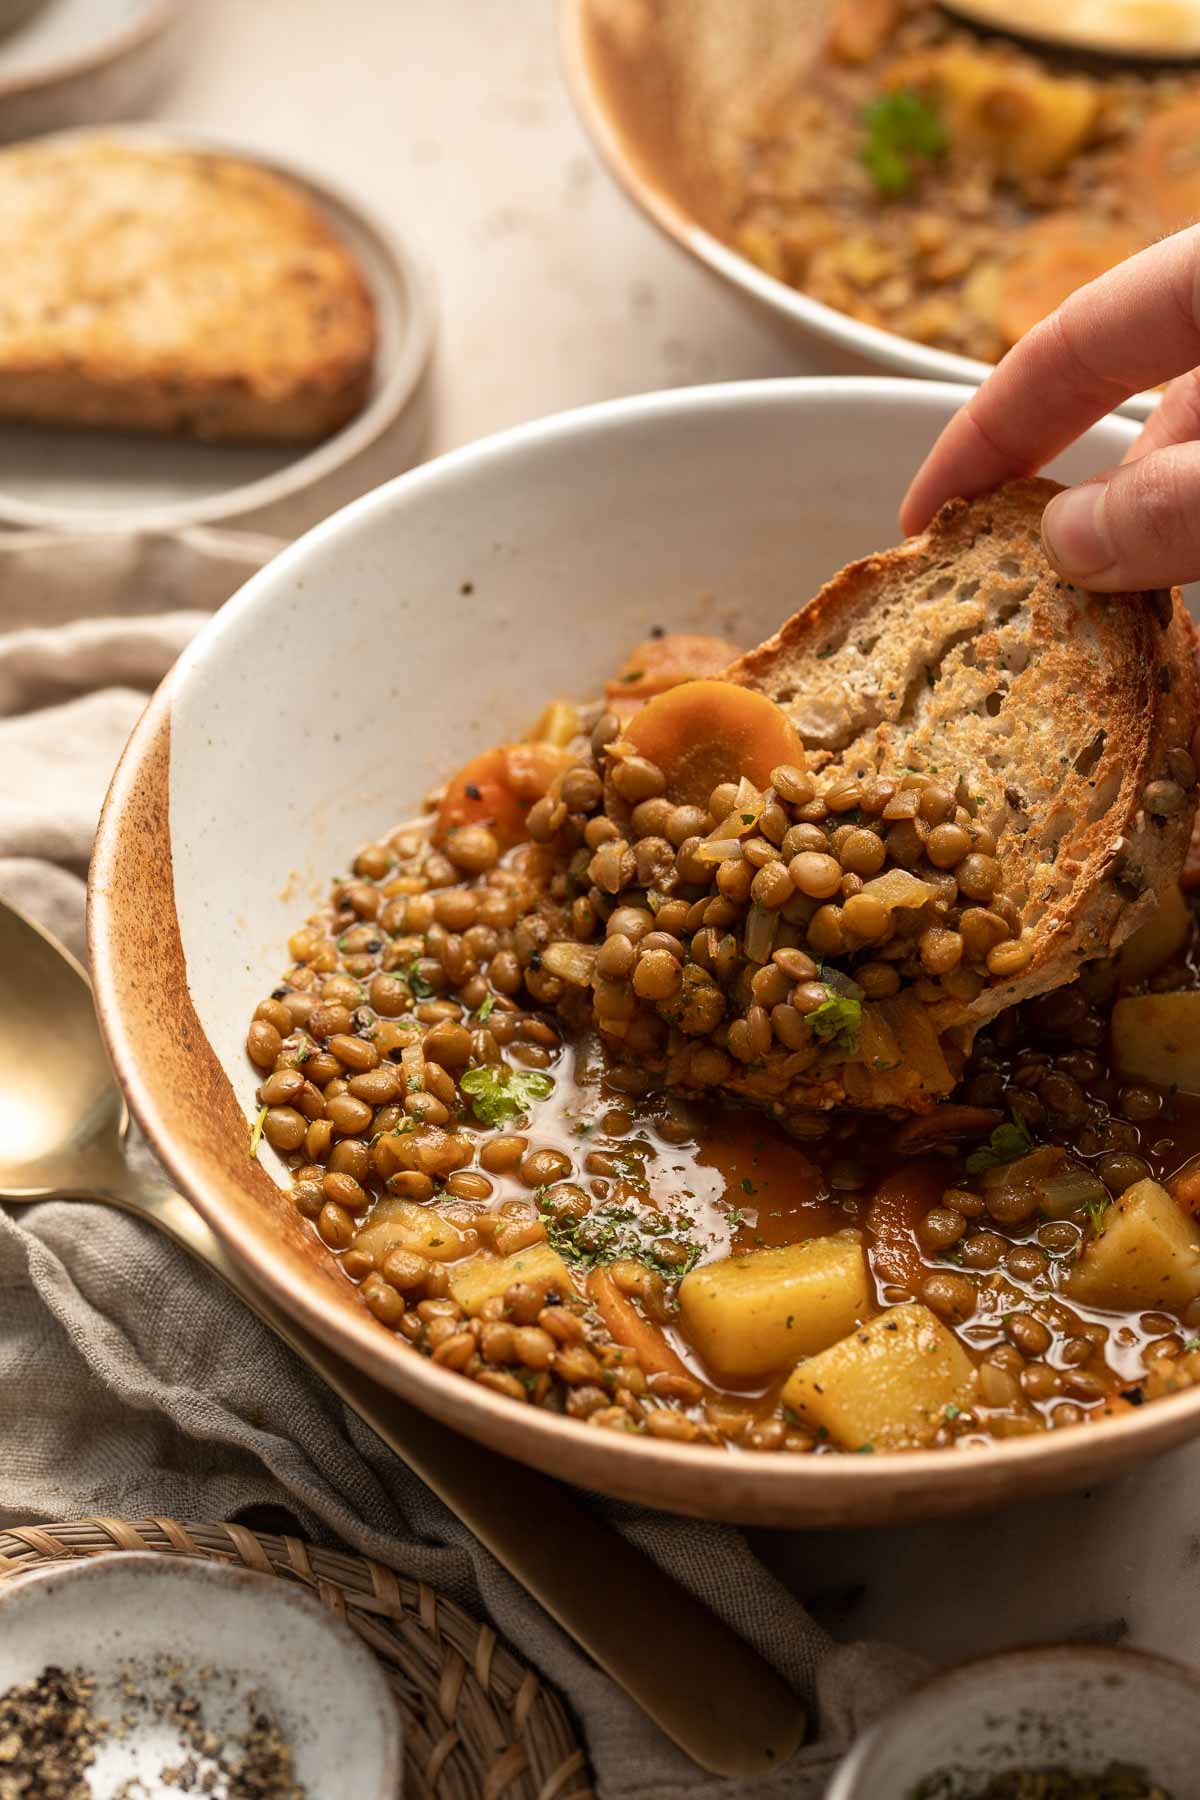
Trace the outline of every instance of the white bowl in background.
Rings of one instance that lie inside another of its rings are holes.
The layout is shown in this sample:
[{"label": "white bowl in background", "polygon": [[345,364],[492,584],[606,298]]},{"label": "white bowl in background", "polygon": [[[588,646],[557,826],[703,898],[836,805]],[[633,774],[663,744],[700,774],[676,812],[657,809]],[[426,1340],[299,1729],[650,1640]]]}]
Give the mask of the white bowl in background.
[{"label": "white bowl in background", "polygon": [[832,1780],[825,1800],[965,1800],[980,1793],[990,1778],[1013,1769],[1065,1768],[1081,1775],[1098,1775],[1113,1763],[1133,1765],[1177,1800],[1192,1800],[1200,1786],[1200,1674],[1167,1658],[1135,1650],[1068,1645],[1029,1648],[982,1658],[941,1673],[884,1716],[859,1740]]},{"label": "white bowl in background", "polygon": [[183,27],[191,0],[0,0],[0,141],[11,141],[45,132],[134,116],[149,102],[173,70],[184,47]]},{"label": "white bowl in background", "polygon": [[[582,123],[612,175],[654,224],[716,276],[735,288],[837,369],[879,369],[936,380],[981,383],[995,365],[931,346],[853,317],[768,274],[721,238],[715,229],[723,207],[720,181],[707,164],[706,146],[739,129],[746,97],[774,87],[792,61],[801,34],[827,0],[739,0],[736,23],[726,0],[560,0],[560,34],[567,82]],[[1145,418],[1158,403],[1158,394],[1141,393],[1119,408],[1130,417]],[[713,78],[713,44],[732,71],[724,83]]]},{"label": "white bowl in background", "polygon": [[[244,1055],[247,1020],[286,964],[286,938],[357,847],[396,822],[473,752],[525,729],[550,696],[589,696],[651,626],[728,633],[750,646],[771,632],[845,562],[897,539],[896,509],[910,474],[969,389],[877,377],[746,383],[627,398],[527,425],[449,454],[368,495],[284,550],[225,605],[184,654],[135,729],[104,808],[93,862],[90,929],[95,990],[109,1050],[133,1109],[172,1175],[240,1261],[304,1325],[384,1384],[462,1431],[580,1485],[678,1511],[766,1524],[844,1524],[950,1514],[1092,1482],[1200,1431],[1200,1388],[1097,1426],[1010,1439],[979,1452],[932,1451],[886,1456],[764,1457],[601,1431],[508,1399],[431,1363],[377,1323],[287,1196],[287,1174],[271,1153],[247,1157],[256,1078]],[[1071,478],[1118,460],[1134,427],[1109,418],[1053,467]]]}]

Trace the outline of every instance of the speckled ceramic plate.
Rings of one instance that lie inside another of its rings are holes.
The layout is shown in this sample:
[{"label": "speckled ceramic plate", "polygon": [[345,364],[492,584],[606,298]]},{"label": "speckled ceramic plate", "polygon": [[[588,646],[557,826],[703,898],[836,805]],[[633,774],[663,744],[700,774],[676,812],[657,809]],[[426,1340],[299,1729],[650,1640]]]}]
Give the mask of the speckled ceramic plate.
[{"label": "speckled ceramic plate", "polygon": [[383,1675],[359,1639],[299,1587],[242,1568],[134,1552],[40,1570],[0,1589],[0,1692],[35,1679],[48,1665],[80,1670],[97,1682],[91,1710],[114,1727],[102,1736],[89,1777],[94,1800],[108,1800],[137,1776],[148,1794],[177,1791],[162,1784],[162,1772],[196,1755],[195,1737],[178,1722],[178,1695],[198,1701],[203,1726],[234,1747],[256,1713],[266,1712],[293,1750],[295,1776],[313,1800],[344,1794],[359,1800],[394,1800],[400,1790],[401,1746],[396,1710]]},{"label": "speckled ceramic plate", "polygon": [[355,255],[375,302],[378,341],[371,389],[364,409],[332,435],[312,447],[213,444],[150,434],[50,430],[0,423],[0,523],[54,530],[169,530],[197,524],[220,524],[292,537],[373,486],[410,466],[420,453],[428,422],[426,377],[433,340],[435,311],[431,285],[420,259],[353,199],[314,173],[206,133],[149,125],[60,134],[61,141],[113,141],[222,154],[257,164],[302,190]]}]

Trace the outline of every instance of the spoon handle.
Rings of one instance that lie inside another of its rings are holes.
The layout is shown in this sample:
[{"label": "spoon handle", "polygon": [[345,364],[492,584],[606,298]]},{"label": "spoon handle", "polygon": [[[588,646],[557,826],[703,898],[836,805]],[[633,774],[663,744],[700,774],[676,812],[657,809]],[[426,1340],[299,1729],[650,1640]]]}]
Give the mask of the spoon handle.
[{"label": "spoon handle", "polygon": [[717,1775],[751,1777],[779,1767],[802,1743],[807,1722],[796,1694],[749,1645],[624,1538],[596,1518],[567,1487],[452,1432],[374,1382],[299,1326],[249,1279],[196,1211],[166,1184],[141,1179],[123,1163],[96,1195],[151,1220],[206,1265],[411,1468],[522,1586],[694,1762]]}]

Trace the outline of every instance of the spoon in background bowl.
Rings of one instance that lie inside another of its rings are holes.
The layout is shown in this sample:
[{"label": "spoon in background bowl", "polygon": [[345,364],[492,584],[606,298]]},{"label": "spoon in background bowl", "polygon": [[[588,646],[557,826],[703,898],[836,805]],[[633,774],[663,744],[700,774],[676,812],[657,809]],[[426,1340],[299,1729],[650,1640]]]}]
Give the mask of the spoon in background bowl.
[{"label": "spoon in background bowl", "polygon": [[0,901],[0,1204],[72,1199],[100,1201],[145,1218],[207,1266],[401,1458],[556,1621],[695,1763],[719,1775],[754,1776],[777,1768],[801,1745],[805,1730],[804,1710],[794,1693],[755,1651],[644,1556],[575,1501],[566,1487],[452,1433],[371,1380],[297,1325],[246,1275],[194,1209],[164,1182],[137,1174],[123,1156],[128,1117],[99,1033],[86,974],[64,949],[24,916]]},{"label": "spoon in background bowl", "polygon": [[978,28],[1016,36],[1067,50],[1142,61],[1185,62],[1200,58],[1200,0],[1076,0],[1065,6],[1058,0],[943,0],[945,9]]}]

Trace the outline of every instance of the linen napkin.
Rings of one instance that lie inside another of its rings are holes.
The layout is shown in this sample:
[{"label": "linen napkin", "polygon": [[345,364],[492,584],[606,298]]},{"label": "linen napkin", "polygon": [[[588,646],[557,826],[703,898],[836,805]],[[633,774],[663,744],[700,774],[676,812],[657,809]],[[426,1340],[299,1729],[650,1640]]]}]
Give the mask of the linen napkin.
[{"label": "linen napkin", "polygon": [[[743,1785],[699,1772],[557,1628],[407,1469],[209,1274],[146,1224],[97,1205],[49,1203],[0,1214],[0,1523],[98,1514],[228,1519],[260,1506],[283,1507],[310,1537],[342,1541],[444,1591],[495,1626],[567,1699],[582,1727],[602,1800],[817,1800],[849,1739],[924,1672],[912,1655],[875,1646],[837,1645],[755,1558],[740,1532],[592,1499],[606,1518],[752,1643],[792,1682],[812,1721],[810,1745],[771,1777]],[[96,817],[116,759],[146,697],[208,614],[275,550],[274,540],[211,531],[73,538],[0,533],[0,893],[36,917],[82,957],[86,869]]]}]

